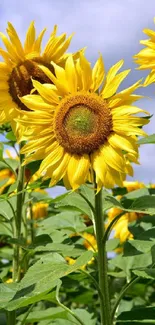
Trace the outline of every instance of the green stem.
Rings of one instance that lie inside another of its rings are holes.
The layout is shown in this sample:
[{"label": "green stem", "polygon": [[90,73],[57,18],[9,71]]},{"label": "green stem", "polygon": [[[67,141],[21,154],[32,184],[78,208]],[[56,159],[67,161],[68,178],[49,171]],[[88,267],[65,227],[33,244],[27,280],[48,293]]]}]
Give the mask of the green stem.
[{"label": "green stem", "polygon": [[16,312],[14,311],[8,311],[7,314],[7,325],[16,325]]},{"label": "green stem", "polygon": [[57,296],[57,301],[58,305],[64,309],[65,310],[78,321],[80,325],[85,325],[85,323],[79,318],[77,314],[76,314],[71,310],[69,308],[62,304],[58,298]]},{"label": "green stem", "polygon": [[101,325],[110,325],[111,323],[110,308],[110,303],[109,292],[108,283],[107,266],[107,262],[106,247],[103,243],[104,234],[105,232],[104,227],[104,223],[102,209],[102,190],[101,190],[96,194],[95,195],[95,225],[95,230],[97,243],[98,251],[98,263],[99,281],[99,285],[102,296],[100,296],[100,305],[101,321]]},{"label": "green stem", "polygon": [[132,279],[131,280],[131,281],[124,286],[117,299],[112,310],[111,316],[112,322],[113,324],[113,320],[115,325],[115,314],[117,310],[117,306],[118,307],[121,300],[125,294],[128,289],[141,278],[136,276]]},{"label": "green stem", "polygon": [[[14,236],[17,241],[19,241],[21,236],[21,231],[22,217],[23,197],[23,191],[22,193],[24,186],[24,168],[22,165],[23,159],[23,155],[20,154],[19,159],[20,159],[19,166],[17,184],[17,197],[16,210],[15,227]],[[18,243],[14,245],[14,249],[13,268],[13,280],[14,282],[18,282],[20,279],[20,247]],[[22,143],[20,146],[20,150],[22,147]]]},{"label": "green stem", "polygon": [[80,270],[82,274],[83,273],[86,274],[91,280],[94,285],[96,288],[100,297],[101,300],[102,298],[102,293],[98,284],[94,277],[88,272],[84,270]]},{"label": "green stem", "polygon": [[25,325],[25,322],[30,313],[33,308],[35,304],[35,303],[31,305],[25,314],[23,320],[21,321],[21,325]]}]

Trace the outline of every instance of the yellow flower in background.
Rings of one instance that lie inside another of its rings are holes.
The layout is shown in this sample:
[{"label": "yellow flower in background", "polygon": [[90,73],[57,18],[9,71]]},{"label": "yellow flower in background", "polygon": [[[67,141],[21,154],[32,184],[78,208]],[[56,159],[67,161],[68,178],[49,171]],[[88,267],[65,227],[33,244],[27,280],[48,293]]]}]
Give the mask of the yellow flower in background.
[{"label": "yellow flower in background", "polygon": [[[155,82],[155,30],[148,29],[144,29],[143,32],[150,38],[146,40],[142,40],[139,42],[145,46],[140,52],[135,55],[134,56],[135,61],[139,66],[138,70],[139,69],[143,70],[147,69],[151,69],[151,71],[145,80],[144,85],[145,86],[147,86],[152,83]],[[155,22],[155,17],[154,19],[154,24]]]},{"label": "yellow flower in background", "polygon": [[124,188],[125,186],[127,190],[127,192],[131,192],[138,189],[144,188],[146,187],[144,183],[136,181],[131,182],[127,181],[124,181],[123,184]]},{"label": "yellow flower in background", "polygon": [[85,231],[82,235],[82,239],[83,238],[85,239],[83,244],[86,249],[88,250],[97,251],[97,244],[95,236],[86,232]]},{"label": "yellow flower in background", "polygon": [[41,219],[47,217],[48,213],[48,203],[42,202],[39,202],[35,203],[32,207],[32,213],[33,219],[38,220],[36,219]]},{"label": "yellow flower in background", "polygon": [[[4,182],[0,188],[0,194],[2,194],[7,186],[14,184],[16,180],[16,176],[14,172],[10,169],[9,168],[5,168],[0,170],[0,181],[4,181]],[[40,174],[39,176],[38,172],[34,173],[31,177],[31,173],[30,169],[26,168],[25,169],[25,183],[33,183],[40,178]],[[17,156],[14,157],[8,149],[6,149],[5,152],[7,156],[8,157],[17,161],[19,160],[19,157]],[[44,190],[39,188],[37,188],[32,191],[39,192],[40,192],[44,194],[48,193]],[[17,175],[18,173],[18,167],[16,173]],[[6,179],[6,183],[5,181]]]},{"label": "yellow flower in background", "polygon": [[5,188],[11,185],[15,182],[16,178],[14,173],[11,170],[7,169],[4,169],[0,170],[0,181],[5,181],[6,179],[6,182],[1,186],[0,187],[0,194],[2,194],[4,192]]},{"label": "yellow flower in background", "polygon": [[54,69],[50,62],[52,61],[60,65],[63,65],[68,55],[63,53],[68,49],[72,36],[66,39],[66,33],[59,35],[61,36],[56,36],[57,26],[55,26],[46,44],[43,52],[41,52],[41,43],[46,29],[42,30],[38,37],[36,37],[36,32],[33,21],[29,26],[23,47],[16,31],[11,23],[8,23],[7,31],[8,37],[0,32],[0,36],[7,50],[0,48],[0,54],[5,62],[0,62],[0,123],[8,122],[12,122],[12,126],[16,135],[17,124],[12,121],[19,113],[17,110],[28,110],[28,108],[21,102],[20,97],[31,93],[33,86],[31,78],[32,78],[42,83],[52,83],[48,77],[38,66],[39,63],[51,70],[53,73]]},{"label": "yellow flower in background", "polygon": [[[126,213],[122,216],[120,218],[116,223],[113,228],[114,232],[114,237],[119,239],[121,244],[125,242],[125,241],[129,239],[133,239],[133,235],[131,233],[128,229],[128,227],[129,223],[142,217],[143,215],[142,213],[130,212],[128,213]],[[125,186],[127,190],[127,192],[131,192],[138,189],[145,188],[145,184],[137,181],[132,182],[124,181],[123,184],[124,188]],[[117,208],[111,208],[108,212],[108,221],[107,225],[118,215],[122,212],[123,212],[121,209]],[[122,198],[121,196],[117,196],[117,199],[121,199]]]},{"label": "yellow flower in background", "polygon": [[39,95],[32,95],[24,96],[21,100],[25,106],[34,111],[30,113],[25,111],[20,121],[25,127],[31,126],[31,135],[26,134],[29,143],[22,149],[22,153],[27,155],[25,163],[39,159],[43,159],[39,171],[39,173],[51,179],[50,187],[54,185],[63,178],[66,187],[76,189],[90,178],[93,179],[93,170],[95,173],[98,190],[103,186],[107,188],[112,188],[115,184],[122,186],[127,174],[133,174],[130,162],[137,161],[138,156],[137,135],[144,135],[146,134],[140,127],[148,123],[148,120],[134,115],[145,111],[131,104],[142,96],[132,94],[140,85],[140,80],[128,88],[118,93],[116,93],[119,86],[130,70],[126,70],[117,74],[118,70],[123,66],[123,59],[110,68],[109,72],[105,75],[104,65],[101,55],[93,68],[81,52],[80,57],[75,63],[71,55],[67,58],[64,69],[53,63],[56,76],[45,66],[40,67],[54,85],[47,84],[43,85],[39,82],[34,80],[33,84]]}]

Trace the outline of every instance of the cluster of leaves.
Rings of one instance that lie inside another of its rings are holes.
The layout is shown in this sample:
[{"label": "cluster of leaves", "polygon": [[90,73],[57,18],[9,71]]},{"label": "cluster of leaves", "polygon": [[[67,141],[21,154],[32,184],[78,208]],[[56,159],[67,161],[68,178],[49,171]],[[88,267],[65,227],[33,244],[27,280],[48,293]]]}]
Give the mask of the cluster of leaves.
[{"label": "cluster of leaves", "polygon": [[[19,325],[27,324],[42,325],[61,325],[80,324],[99,325],[99,301],[96,283],[98,281],[97,274],[97,253],[95,249],[88,249],[84,244],[83,233],[94,234],[93,225],[94,193],[91,185],[84,185],[76,192],[68,192],[53,199],[45,192],[35,190],[39,188],[46,188],[48,183],[38,179],[29,184],[26,192],[25,188],[25,202],[23,208],[22,237],[17,241],[14,235],[14,215],[16,211],[16,181],[10,185],[6,186],[0,198],[0,325],[6,325],[7,319],[16,313]],[[105,218],[108,210],[113,207],[119,208],[125,212],[136,212],[144,215],[129,225],[129,229],[135,238],[126,242],[121,253],[116,253],[119,243],[118,239],[112,238],[107,241],[108,267],[109,284],[113,313],[115,313],[115,321],[117,325],[126,324],[154,324],[155,314],[155,189],[145,188],[128,193],[125,189],[116,188],[113,197],[110,192],[104,190],[102,198]],[[18,245],[20,249],[20,256],[21,278],[19,283],[12,283],[12,263],[14,251],[14,245]],[[40,219],[27,218],[28,209],[38,202],[48,203],[48,212],[46,216]],[[3,159],[3,149],[1,155],[0,170],[7,168],[14,174],[18,174],[18,160],[12,159]],[[32,163],[28,166],[31,176],[36,172],[38,165]],[[13,139],[10,133],[9,145],[14,146]],[[4,186],[8,179],[0,181],[0,187]],[[118,194],[122,194],[122,201],[117,200]]]}]

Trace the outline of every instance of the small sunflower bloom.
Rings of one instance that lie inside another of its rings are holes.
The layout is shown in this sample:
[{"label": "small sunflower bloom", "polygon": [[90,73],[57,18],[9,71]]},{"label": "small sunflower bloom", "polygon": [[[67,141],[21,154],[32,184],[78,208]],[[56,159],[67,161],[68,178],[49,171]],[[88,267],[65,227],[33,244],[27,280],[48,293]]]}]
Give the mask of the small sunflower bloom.
[{"label": "small sunflower bloom", "polygon": [[2,194],[7,187],[15,183],[16,179],[15,175],[11,170],[7,169],[2,169],[4,170],[0,170],[0,181],[4,181],[3,185],[1,186],[0,187],[0,194]]},{"label": "small sunflower bloom", "polygon": [[32,207],[32,215],[34,220],[46,218],[48,214],[48,203],[42,202],[39,202],[35,203]]},{"label": "small sunflower bloom", "polygon": [[140,189],[145,188],[145,184],[141,182],[136,181],[130,182],[128,181],[124,181],[123,184],[124,188],[125,186],[127,190],[127,192],[132,192],[132,191]]},{"label": "small sunflower bloom", "polygon": [[43,159],[38,172],[51,180],[50,186],[54,185],[63,178],[66,188],[71,188],[75,190],[89,179],[93,179],[95,172],[95,180],[98,192],[103,185],[107,188],[113,188],[115,184],[122,186],[127,174],[131,174],[133,169],[129,168],[132,161],[137,162],[138,153],[137,136],[146,134],[141,127],[148,123],[148,119],[135,116],[138,113],[145,111],[131,104],[142,96],[132,94],[140,85],[140,80],[129,88],[117,93],[117,89],[130,70],[127,70],[117,73],[123,64],[123,59],[111,67],[106,76],[101,55],[92,69],[89,63],[81,52],[80,57],[75,63],[71,55],[67,58],[64,69],[53,63],[55,70],[55,76],[47,67],[43,66],[41,68],[54,85],[47,84],[43,85],[39,82],[34,80],[33,84],[38,94],[27,95],[20,99],[27,108],[35,111],[31,112],[23,112],[23,117],[18,121],[25,127],[31,127],[31,134],[25,134],[29,142],[22,148],[22,153],[26,155],[25,164],[36,159]]},{"label": "small sunflower bloom", "polygon": [[33,89],[32,78],[42,83],[52,83],[46,74],[38,66],[39,63],[54,72],[54,67],[50,64],[51,60],[59,65],[63,65],[67,57],[65,53],[69,46],[72,36],[66,39],[66,33],[56,36],[57,30],[57,26],[55,26],[46,44],[43,52],[41,52],[41,44],[46,29],[42,30],[38,37],[36,37],[36,31],[34,26],[34,22],[31,23],[28,29],[23,47],[14,26],[9,21],[7,31],[8,37],[0,31],[0,37],[6,48],[6,50],[0,48],[0,55],[3,59],[3,62],[0,62],[0,123],[11,122],[16,135],[17,124],[12,120],[18,116],[20,110],[28,110],[28,108],[21,102],[20,97],[31,93],[32,89]]},{"label": "small sunflower bloom", "polygon": [[97,244],[95,236],[86,232],[85,231],[82,235],[82,239],[83,238],[85,239],[83,244],[86,249],[88,250],[97,251]]},{"label": "small sunflower bloom", "polygon": [[[125,242],[126,240],[133,239],[133,237],[132,233],[128,230],[129,223],[140,218],[141,218],[142,215],[134,212],[129,212],[131,213],[126,213],[122,216],[120,218],[116,223],[113,228],[114,232],[114,237],[119,239],[121,244]],[[122,210],[117,208],[111,208],[108,212],[108,221],[107,226],[111,223],[114,218],[122,212]]]},{"label": "small sunflower bloom", "polygon": [[[119,239],[121,244],[125,242],[126,240],[133,239],[133,234],[129,231],[128,227],[130,222],[132,222],[141,218],[143,215],[142,213],[130,212],[128,213],[126,213],[122,216],[120,218],[116,223],[113,228],[114,232],[114,237]],[[124,181],[123,184],[124,187],[126,187],[128,193],[138,189],[144,188],[146,187],[144,183],[136,181],[131,182],[127,181]],[[121,213],[123,212],[121,209],[117,208],[113,207],[115,208],[111,208],[108,212],[108,221],[107,226],[111,223],[113,219]],[[117,196],[117,199],[119,200],[123,197],[121,196]]]},{"label": "small sunflower bloom", "polygon": [[[145,46],[146,47],[141,50],[135,56],[134,54],[135,63],[139,65],[139,69],[143,70],[147,69],[151,69],[151,71],[146,78],[144,82],[144,86],[147,86],[155,82],[155,30],[148,29],[144,29],[143,31],[149,38],[150,39],[142,40],[140,42],[141,44]],[[155,17],[154,19],[154,24],[155,22]]]}]

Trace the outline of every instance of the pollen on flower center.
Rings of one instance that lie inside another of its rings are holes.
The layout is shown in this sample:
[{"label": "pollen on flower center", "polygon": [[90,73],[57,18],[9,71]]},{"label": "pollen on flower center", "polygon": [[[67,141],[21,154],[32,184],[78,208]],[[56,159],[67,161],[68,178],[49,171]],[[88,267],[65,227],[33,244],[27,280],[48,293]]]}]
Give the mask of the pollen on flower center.
[{"label": "pollen on flower center", "polygon": [[19,97],[26,96],[24,95],[30,94],[31,90],[33,89],[32,78],[42,83],[51,83],[51,81],[44,73],[39,67],[38,64],[39,63],[47,67],[54,73],[54,69],[52,65],[40,61],[42,60],[39,57],[39,62],[37,58],[32,60],[27,60],[18,65],[18,66],[14,67],[11,73],[8,81],[9,87],[9,92],[13,100],[21,109],[22,110],[30,110],[21,102]]},{"label": "pollen on flower center", "polygon": [[55,132],[58,142],[64,147],[67,152],[74,154],[82,155],[86,153],[89,154],[98,149],[106,140],[112,130],[112,119],[109,108],[104,100],[98,96],[94,94],[84,93],[77,93],[62,100],[55,114],[54,123]]}]

